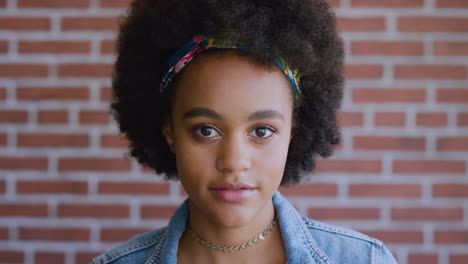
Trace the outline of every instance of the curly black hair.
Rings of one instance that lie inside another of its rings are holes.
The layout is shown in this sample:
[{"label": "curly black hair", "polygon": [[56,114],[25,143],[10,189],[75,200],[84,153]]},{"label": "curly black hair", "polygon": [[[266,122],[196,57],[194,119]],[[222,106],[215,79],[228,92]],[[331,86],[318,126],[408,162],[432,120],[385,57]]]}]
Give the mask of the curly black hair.
[{"label": "curly black hair", "polygon": [[177,178],[175,155],[171,152],[162,132],[162,127],[170,115],[170,102],[168,95],[160,94],[159,86],[167,68],[167,60],[176,50],[199,34],[241,42],[249,48],[249,56],[266,68],[271,69],[275,56],[280,56],[293,68],[298,68],[302,75],[300,83],[302,94],[300,102],[294,99],[293,122],[293,130],[294,136],[290,144],[284,173],[281,185],[299,182],[301,169],[305,171],[314,171],[316,156],[327,157],[333,153],[333,146],[340,143],[340,133],[337,121],[337,112],[341,104],[343,85],[343,45],[336,28],[335,16],[330,7],[324,0],[142,0],[134,0],[120,25],[117,43],[117,57],[112,78],[112,85],[114,97],[111,107],[111,111],[119,125],[120,131],[126,135],[131,144],[129,154],[137,159],[139,163],[154,169],[156,173],[165,173],[167,178]]}]

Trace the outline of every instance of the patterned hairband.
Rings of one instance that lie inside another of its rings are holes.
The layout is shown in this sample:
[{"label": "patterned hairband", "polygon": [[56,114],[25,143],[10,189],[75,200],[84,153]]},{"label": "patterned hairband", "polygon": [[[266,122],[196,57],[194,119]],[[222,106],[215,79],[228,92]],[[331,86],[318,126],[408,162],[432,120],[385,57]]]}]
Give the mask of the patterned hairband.
[{"label": "patterned hairband", "polygon": [[[202,35],[197,35],[189,42],[177,51],[174,54],[168,61],[169,69],[167,73],[164,76],[160,85],[160,92],[163,93],[178,72],[180,72],[193,58],[197,54],[205,50],[213,48],[226,48],[239,49],[248,51],[247,46],[243,45],[235,44],[228,40],[219,40],[212,38],[208,38]],[[301,75],[297,69],[291,69],[287,63],[280,57],[276,57],[275,62],[282,71],[288,78],[292,84],[296,92],[296,98],[301,99],[301,91],[299,85]]]}]

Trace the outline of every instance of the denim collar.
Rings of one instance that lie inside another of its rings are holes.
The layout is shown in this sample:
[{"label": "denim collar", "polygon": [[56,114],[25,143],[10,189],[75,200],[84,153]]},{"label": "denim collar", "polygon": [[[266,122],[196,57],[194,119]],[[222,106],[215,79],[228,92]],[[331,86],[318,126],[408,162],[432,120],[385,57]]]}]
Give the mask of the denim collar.
[{"label": "denim collar", "polygon": [[[303,219],[291,204],[277,191],[273,197],[273,202],[280,228],[284,245],[286,249],[287,264],[300,264],[304,263],[319,264],[332,264],[329,258],[318,248],[307,227]],[[177,261],[177,254],[179,241],[185,229],[188,220],[189,208],[187,199],[177,210],[171,219],[167,228],[161,238],[160,242],[155,248],[151,256],[146,262],[146,264],[161,263],[175,264]]]}]

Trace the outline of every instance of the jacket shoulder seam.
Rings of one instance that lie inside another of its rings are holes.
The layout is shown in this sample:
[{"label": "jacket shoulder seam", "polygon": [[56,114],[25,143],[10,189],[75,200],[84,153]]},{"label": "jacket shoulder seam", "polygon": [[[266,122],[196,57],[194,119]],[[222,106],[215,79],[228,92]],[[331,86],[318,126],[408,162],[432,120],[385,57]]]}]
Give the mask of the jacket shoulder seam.
[{"label": "jacket shoulder seam", "polygon": [[383,242],[379,240],[360,233],[356,231],[352,231],[348,230],[345,228],[335,226],[328,224],[323,223],[304,217],[303,217],[306,225],[309,229],[313,229],[326,232],[332,233],[367,242],[375,245],[380,248],[382,247],[383,243]]},{"label": "jacket shoulder seam", "polygon": [[[109,252],[104,253],[94,258],[92,262],[94,264],[107,264],[115,260],[133,252],[153,246],[159,242],[161,238],[161,234],[164,228],[149,232],[137,235],[131,239],[126,243],[114,249]],[[149,239],[146,239],[142,241],[138,241],[138,238],[141,238],[141,236],[150,234],[153,233],[155,234]]]}]

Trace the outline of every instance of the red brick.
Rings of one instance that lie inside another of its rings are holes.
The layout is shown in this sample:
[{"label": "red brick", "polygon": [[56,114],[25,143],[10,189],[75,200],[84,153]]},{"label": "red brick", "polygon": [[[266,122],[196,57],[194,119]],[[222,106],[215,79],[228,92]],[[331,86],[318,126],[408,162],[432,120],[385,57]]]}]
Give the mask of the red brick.
[{"label": "red brick", "polygon": [[128,147],[130,143],[129,142],[124,136],[120,135],[107,134],[101,136],[101,146],[105,148],[126,148]]},{"label": "red brick", "polygon": [[391,216],[392,220],[418,221],[463,221],[463,208],[437,208],[431,207],[429,208],[391,208]]},{"label": "red brick", "polygon": [[108,124],[110,120],[110,116],[108,112],[106,111],[81,111],[79,114],[79,118],[80,124]]},{"label": "red brick", "polygon": [[464,65],[395,65],[394,77],[397,79],[467,79],[467,67]]},{"label": "red brick", "polygon": [[43,240],[48,241],[89,241],[90,237],[90,230],[87,228],[65,228],[43,227],[20,227],[18,236],[20,240],[32,240],[39,241]]},{"label": "red brick", "polygon": [[337,185],[330,183],[331,184],[325,183],[314,183],[310,184],[304,184],[284,186],[280,187],[279,189],[282,194],[286,196],[294,196],[315,197],[333,197],[337,196],[338,192]]},{"label": "red brick", "polygon": [[51,29],[51,20],[47,17],[21,17],[15,16],[13,17],[0,17],[0,30],[19,31],[42,31]]},{"label": "red brick", "polygon": [[428,32],[468,32],[468,18],[462,17],[400,17],[398,20],[398,30],[402,32],[415,32],[419,33]]},{"label": "red brick", "polygon": [[444,103],[468,103],[468,89],[464,88],[442,88],[437,90],[437,102]]},{"label": "red brick", "polygon": [[383,67],[380,65],[349,65],[349,64],[345,66],[345,72],[346,78],[351,79],[375,79],[382,78],[383,74]]},{"label": "red brick", "polygon": [[0,100],[5,100],[7,97],[7,93],[5,88],[1,88],[0,86]]},{"label": "red brick", "polygon": [[90,42],[81,41],[19,41],[19,53],[43,53],[58,54],[77,53],[81,54],[90,53],[91,47]]},{"label": "red brick", "polygon": [[374,125],[377,126],[389,126],[400,127],[404,126],[406,121],[406,117],[405,113],[401,112],[376,112],[374,116]]},{"label": "red brick", "polygon": [[169,194],[169,184],[165,183],[131,182],[100,182],[98,188],[98,192],[101,194],[118,194],[123,195],[121,194],[142,195],[154,195]]},{"label": "red brick", "polygon": [[436,0],[436,6],[439,8],[468,8],[468,2],[465,0]]},{"label": "red brick", "polygon": [[63,64],[59,66],[58,73],[59,77],[77,77],[98,78],[111,77],[112,73],[112,65],[106,64]]},{"label": "red brick", "polygon": [[58,194],[62,193],[75,194],[86,194],[88,191],[88,183],[84,181],[68,181],[60,180],[46,181],[24,180],[22,181],[17,181],[16,186],[16,193],[19,194]]},{"label": "red brick", "polygon": [[428,112],[424,113],[417,113],[416,118],[416,122],[417,126],[426,127],[443,127],[447,126],[448,121],[448,117],[446,113],[432,112]]},{"label": "red brick", "polygon": [[7,134],[3,133],[0,133],[0,146],[6,146],[7,144]]},{"label": "red brick", "polygon": [[422,7],[423,5],[423,0],[381,0],[377,1],[373,0],[351,0],[351,5],[354,7],[374,7],[393,8],[418,7]]},{"label": "red brick", "polygon": [[398,150],[421,151],[425,150],[425,138],[421,137],[397,137],[375,136],[356,136],[353,140],[353,148],[359,150]]},{"label": "red brick", "polygon": [[455,56],[460,55],[468,55],[468,42],[458,42],[440,41],[436,41],[434,45],[434,54],[440,56],[446,56],[451,55]]},{"label": "red brick", "polygon": [[63,124],[68,123],[69,119],[68,118],[68,114],[67,110],[45,110],[43,111],[39,111],[38,114],[38,122],[41,124]]},{"label": "red brick", "polygon": [[24,263],[24,254],[22,251],[10,250],[6,250],[2,249],[1,251],[0,249],[0,263],[16,263],[20,264]]},{"label": "red brick", "polygon": [[6,189],[5,182],[4,180],[0,180],[0,193],[5,193]]},{"label": "red brick", "polygon": [[[424,47],[422,42],[416,42],[378,41],[355,41],[351,43],[351,53],[354,55],[387,55],[391,56],[400,55],[415,56],[419,56],[424,54]],[[379,3],[374,1],[372,2]]]},{"label": "red brick", "polygon": [[115,40],[103,40],[101,43],[101,45],[100,50],[102,54],[115,54],[116,52],[116,44]]},{"label": "red brick", "polygon": [[468,244],[468,231],[464,230],[452,230],[448,231],[436,231],[434,234],[434,242],[437,244]]},{"label": "red brick", "polygon": [[101,0],[100,3],[101,7],[112,8],[125,8],[129,7],[131,0]]},{"label": "red brick", "polygon": [[372,32],[381,31],[385,31],[386,27],[386,23],[384,17],[363,17],[357,18],[347,17],[349,18],[343,17],[339,17],[337,20],[337,27],[339,31],[350,32],[358,32],[360,31],[365,32],[374,31]]},{"label": "red brick", "polygon": [[421,190],[421,186],[416,184],[406,184],[408,185],[400,184],[351,184],[349,187],[349,195],[352,197],[365,197],[388,198],[419,198],[422,192]]},{"label": "red brick", "polygon": [[433,196],[435,197],[456,198],[461,198],[468,197],[468,184],[434,184],[432,190]]},{"label": "red brick", "polygon": [[457,125],[460,126],[468,126],[468,112],[466,113],[458,113],[457,116]]},{"label": "red brick", "polygon": [[316,173],[333,172],[360,173],[379,173],[381,170],[381,161],[377,160],[332,160],[323,159],[317,161]]},{"label": "red brick", "polygon": [[459,136],[461,137],[442,137],[437,139],[437,150],[440,151],[468,151],[468,137],[463,137]]},{"label": "red brick", "polygon": [[26,111],[18,110],[1,110],[0,113],[0,123],[26,123],[28,119],[28,114]]},{"label": "red brick", "polygon": [[48,163],[47,158],[43,158],[39,157],[38,158],[32,157],[1,157],[0,160],[0,169],[25,170],[47,170],[48,166]]},{"label": "red brick", "polygon": [[438,255],[434,254],[410,254],[408,257],[408,264],[438,264]]},{"label": "red brick", "polygon": [[362,126],[363,124],[363,113],[361,112],[339,112],[338,117],[338,119],[340,126]]},{"label": "red brick", "polygon": [[27,8],[85,8],[89,7],[89,0],[65,0],[67,1],[59,0],[18,0],[18,4],[17,2],[18,7]]},{"label": "red brick", "polygon": [[88,147],[90,142],[87,134],[67,134],[45,133],[20,133],[18,135],[17,142],[18,146],[25,147]]},{"label": "red brick", "polygon": [[59,204],[57,211],[57,215],[60,217],[81,217],[104,218],[111,218],[115,219],[120,218],[128,218],[130,214],[129,206],[125,205],[103,205],[93,204],[89,205],[83,204]]},{"label": "red brick", "polygon": [[7,227],[0,227],[0,240],[8,240],[9,236],[9,231]]},{"label": "red brick", "polygon": [[75,264],[89,264],[93,258],[105,252],[101,252],[95,251],[97,252],[80,252],[76,253],[75,258]]},{"label": "red brick", "polygon": [[8,51],[8,42],[3,40],[1,40],[0,43],[0,53],[7,53]]},{"label": "red brick", "polygon": [[466,255],[450,255],[450,264],[464,264],[468,263],[468,254],[464,254]]},{"label": "red brick", "polygon": [[466,166],[464,161],[439,160],[396,160],[393,165],[393,169],[394,173],[425,173],[423,174],[432,173],[441,173],[445,174],[450,173],[464,173],[466,170]]},{"label": "red brick", "polygon": [[122,228],[106,228],[101,231],[101,236],[100,234],[101,241],[106,242],[128,241],[130,238],[136,235],[151,231],[151,229],[146,229],[140,228],[136,229]]},{"label": "red brick", "polygon": [[145,219],[152,218],[162,218],[167,219],[171,218],[175,211],[176,211],[177,207],[165,205],[143,205],[141,208],[141,218]]},{"label": "red brick", "polygon": [[330,208],[309,208],[307,213],[310,218],[322,220],[324,219],[339,220],[376,220],[380,218],[380,210],[377,208]]},{"label": "red brick", "polygon": [[126,171],[130,170],[131,166],[130,160],[126,159],[116,158],[63,158],[59,160],[59,171]]},{"label": "red brick", "polygon": [[421,103],[425,102],[426,98],[426,94],[425,90],[421,89],[405,89],[397,88],[399,89],[379,88],[364,88],[362,89],[354,89],[352,92],[352,98],[354,102],[361,103],[393,103],[397,102],[400,103]]},{"label": "red brick", "polygon": [[6,0],[0,0],[0,7],[6,7]]},{"label": "red brick", "polygon": [[47,204],[26,204],[11,203],[7,204],[0,204],[0,216],[3,217],[17,217],[21,216],[28,217],[47,217],[48,215],[48,208]]},{"label": "red brick", "polygon": [[48,264],[52,263],[57,264],[65,263],[65,257],[64,253],[54,252],[35,252],[34,258],[35,262],[35,264]]},{"label": "red brick", "polygon": [[35,87],[33,88],[19,88],[17,92],[19,93],[17,95],[19,100],[35,100],[33,101],[40,100],[89,100],[89,89],[85,87],[56,87],[52,88],[46,87]]},{"label": "red brick", "polygon": [[62,18],[62,25],[61,29],[65,31],[79,31],[83,30],[90,31],[112,31],[118,28],[119,17],[85,17],[81,16],[79,17],[66,17]]},{"label": "red brick", "polygon": [[[30,78],[41,77],[47,77],[49,69],[48,65],[38,64],[13,64],[0,64],[0,77],[8,77],[13,78],[26,77]],[[1,26],[1,20],[0,23]]]},{"label": "red brick", "polygon": [[5,133],[0,133],[0,146],[6,146],[7,144],[7,134]]},{"label": "red brick", "polygon": [[371,231],[359,230],[362,232],[372,237],[376,237],[376,238],[381,240],[385,243],[411,244],[421,244],[423,241],[423,235],[421,231],[412,230],[390,231],[384,230],[386,231]]},{"label": "red brick", "polygon": [[110,87],[106,87],[101,89],[100,97],[101,101],[105,101],[108,102],[112,100],[113,94],[112,96],[112,91]]}]

